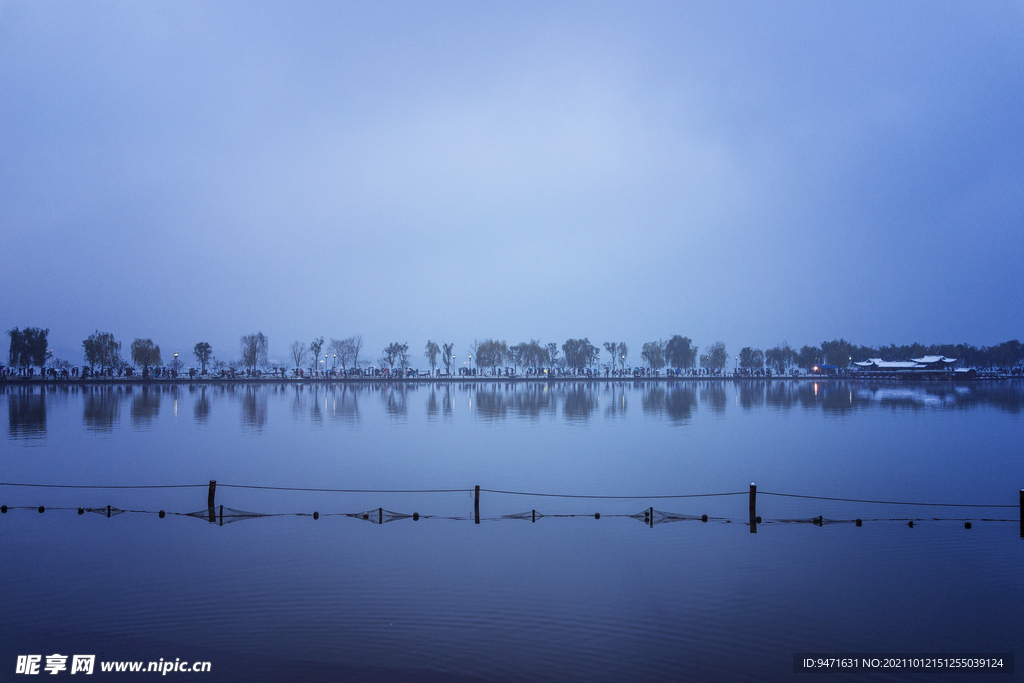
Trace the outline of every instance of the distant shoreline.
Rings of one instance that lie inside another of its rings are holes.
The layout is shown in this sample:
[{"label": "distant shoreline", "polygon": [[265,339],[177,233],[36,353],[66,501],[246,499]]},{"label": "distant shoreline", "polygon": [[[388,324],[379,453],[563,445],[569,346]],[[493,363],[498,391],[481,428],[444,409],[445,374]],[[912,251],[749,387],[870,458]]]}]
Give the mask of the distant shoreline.
[{"label": "distant shoreline", "polygon": [[381,377],[363,378],[275,378],[271,377],[251,378],[244,377],[195,379],[181,378],[138,379],[134,378],[47,379],[39,378],[14,378],[0,379],[0,386],[31,385],[78,386],[91,385],[190,385],[265,384],[292,385],[318,384],[329,385],[363,385],[403,383],[408,384],[499,383],[555,383],[578,382],[612,383],[637,382],[736,382],[769,381],[799,382],[804,381],[850,381],[895,383],[916,382],[947,382],[968,383],[986,381],[1020,380],[1024,377],[1009,375],[962,377],[910,377],[902,378],[800,375],[796,376],[749,377],[739,376],[678,376],[609,377],[432,377],[388,378]]}]

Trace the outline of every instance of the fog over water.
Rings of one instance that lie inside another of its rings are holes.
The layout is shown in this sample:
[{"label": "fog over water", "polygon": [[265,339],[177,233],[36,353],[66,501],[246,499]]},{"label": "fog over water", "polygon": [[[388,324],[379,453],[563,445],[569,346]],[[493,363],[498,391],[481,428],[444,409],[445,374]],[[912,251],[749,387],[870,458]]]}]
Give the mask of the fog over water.
[{"label": "fog over water", "polygon": [[641,343],[682,333],[703,348],[720,339],[731,349],[810,344],[841,337],[867,345],[910,342],[991,344],[1022,337],[1013,302],[1021,301],[1023,138],[1018,121],[1024,98],[1021,3],[971,5],[738,2],[725,7],[658,3],[518,3],[514,6],[449,3],[216,3],[5,3],[0,4],[0,213],[7,282],[0,294],[0,327],[49,327],[55,355],[79,363],[82,339],[98,328],[124,341],[151,337],[169,356],[207,340],[222,360],[237,356],[239,336],[261,330],[271,339],[271,358],[285,360],[291,341],[362,333],[372,357],[389,342],[408,342],[417,362],[426,340],[453,342],[461,361],[474,339],[628,341],[637,361]]}]

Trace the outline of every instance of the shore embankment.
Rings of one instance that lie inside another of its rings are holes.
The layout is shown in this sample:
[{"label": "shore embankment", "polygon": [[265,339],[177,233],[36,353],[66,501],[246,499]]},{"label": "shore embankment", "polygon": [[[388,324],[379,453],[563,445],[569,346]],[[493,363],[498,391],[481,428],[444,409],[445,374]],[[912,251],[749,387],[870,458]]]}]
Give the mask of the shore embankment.
[{"label": "shore embankment", "polygon": [[0,378],[0,386],[41,385],[70,386],[121,385],[206,385],[253,384],[296,385],[322,384],[327,385],[366,385],[396,383],[416,384],[485,383],[560,383],[583,382],[606,383],[643,382],[799,382],[807,381],[824,382],[848,381],[883,382],[949,382],[966,383],[1022,379],[1022,376],[1000,375],[982,375],[971,377],[932,376],[872,377],[821,375],[773,376],[632,376],[622,377],[570,376],[553,377],[494,376],[388,377],[367,377],[349,378],[313,377],[283,378],[279,377],[171,378],[142,379],[136,378]]}]

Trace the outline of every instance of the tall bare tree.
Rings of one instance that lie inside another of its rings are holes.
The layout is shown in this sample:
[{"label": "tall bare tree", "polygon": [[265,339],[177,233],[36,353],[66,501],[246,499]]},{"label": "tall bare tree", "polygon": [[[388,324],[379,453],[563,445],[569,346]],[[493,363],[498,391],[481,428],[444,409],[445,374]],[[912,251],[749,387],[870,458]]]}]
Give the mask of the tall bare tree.
[{"label": "tall bare tree", "polygon": [[446,374],[451,375],[451,366],[453,358],[454,343],[442,343],[442,362],[444,362]]},{"label": "tall bare tree", "polygon": [[581,339],[569,339],[561,346],[565,357],[565,362],[575,373],[580,373],[597,358],[599,350],[589,342],[588,338]]},{"label": "tall bare tree", "polygon": [[784,341],[777,346],[767,350],[765,353],[765,359],[768,365],[774,369],[779,374],[784,374],[797,360],[798,356],[797,352]]},{"label": "tall bare tree", "polygon": [[440,348],[437,343],[428,340],[425,347],[425,352],[424,354],[430,365],[431,369],[431,375],[433,375],[437,362],[437,357],[440,352]]},{"label": "tall bare tree", "polygon": [[619,344],[620,343],[612,342],[604,342],[603,346],[609,354],[609,367],[613,369],[616,366]]},{"label": "tall bare tree", "polygon": [[212,346],[207,342],[199,342],[194,347],[193,353],[201,366],[201,374],[206,374],[206,367],[212,357]]},{"label": "tall bare tree", "polygon": [[363,339],[361,334],[357,334],[347,338],[350,345],[351,353],[352,367],[359,367],[359,355],[362,349],[363,343]]},{"label": "tall bare tree", "polygon": [[305,343],[298,341],[294,341],[290,348],[291,354],[296,368],[302,367],[303,364],[307,356],[309,351]]},{"label": "tall bare tree", "polygon": [[692,369],[696,365],[697,348],[688,337],[683,337],[679,335],[673,335],[665,346],[665,360],[669,366],[676,368]]},{"label": "tall bare tree", "polygon": [[268,352],[269,346],[267,337],[260,332],[248,335],[243,335],[240,340],[240,346],[242,362],[248,369],[250,373],[255,373],[257,366],[263,367],[267,365],[268,361]]},{"label": "tall bare tree", "polygon": [[653,370],[658,371],[665,365],[665,342],[660,341],[645,342],[642,348],[641,357],[646,360],[649,367]]},{"label": "tall bare tree", "polygon": [[324,337],[320,337],[314,339],[309,346],[310,353],[312,354],[312,360],[311,371],[315,373],[317,370],[320,352],[324,344]]},{"label": "tall bare tree", "polygon": [[740,350],[738,357],[740,368],[747,370],[758,370],[762,368],[764,364],[764,355],[761,350],[750,347],[745,347]]},{"label": "tall bare tree", "polygon": [[83,342],[84,353],[86,361],[92,370],[97,363],[102,369],[115,366],[120,354],[121,343],[116,341],[111,333],[101,333],[97,330]]},{"label": "tall bare tree", "polygon": [[132,342],[131,349],[131,355],[134,364],[143,368],[143,374],[148,375],[150,366],[160,365],[162,363],[159,345],[154,344],[151,339],[145,339],[137,338]]},{"label": "tall bare tree", "polygon": [[617,349],[617,359],[620,364],[620,368],[624,371],[625,369],[626,359],[628,356],[628,347],[625,342],[619,342]]}]

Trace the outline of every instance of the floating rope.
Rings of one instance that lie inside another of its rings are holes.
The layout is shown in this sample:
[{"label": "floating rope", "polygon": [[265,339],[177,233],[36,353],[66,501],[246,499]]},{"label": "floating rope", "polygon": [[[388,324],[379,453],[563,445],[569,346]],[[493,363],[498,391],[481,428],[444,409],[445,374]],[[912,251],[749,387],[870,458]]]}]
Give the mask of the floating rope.
[{"label": "floating rope", "polygon": [[923,506],[954,507],[991,508],[1017,508],[1019,505],[973,504],[958,504],[911,502],[888,501],[856,499],[792,494],[766,492],[764,491],[758,491],[758,495],[767,495],[785,497],[809,499],[834,501],[894,505]]}]

